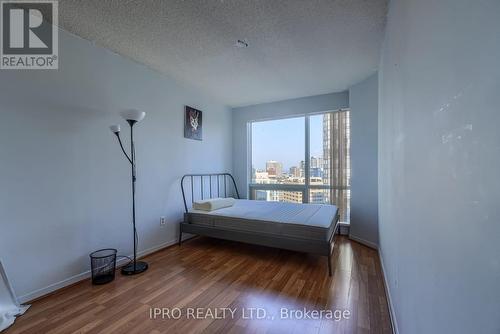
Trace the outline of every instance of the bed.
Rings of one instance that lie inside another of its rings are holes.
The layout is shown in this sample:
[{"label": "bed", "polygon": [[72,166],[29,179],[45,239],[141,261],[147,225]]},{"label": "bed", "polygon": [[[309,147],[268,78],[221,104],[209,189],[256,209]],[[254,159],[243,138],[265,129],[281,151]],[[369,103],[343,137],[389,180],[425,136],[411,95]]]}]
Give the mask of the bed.
[{"label": "bed", "polygon": [[[180,225],[179,246],[182,242],[182,234],[187,233],[290,250],[327,256],[328,272],[332,276],[331,257],[334,246],[334,236],[338,228],[339,215],[338,208],[333,205],[274,202],[241,199],[233,175],[226,173],[216,174],[190,174],[184,175],[181,181],[181,186],[185,209],[184,220]],[[191,207],[196,200],[216,197],[232,197],[236,199],[233,206],[210,211],[196,210]],[[189,189],[192,196],[186,196]]]}]

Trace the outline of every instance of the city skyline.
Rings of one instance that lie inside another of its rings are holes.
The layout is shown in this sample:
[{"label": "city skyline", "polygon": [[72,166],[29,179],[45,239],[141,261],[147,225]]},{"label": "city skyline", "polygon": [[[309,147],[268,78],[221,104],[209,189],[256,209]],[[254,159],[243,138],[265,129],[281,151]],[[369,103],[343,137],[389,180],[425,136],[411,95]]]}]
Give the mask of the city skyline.
[{"label": "city skyline", "polygon": [[[257,122],[252,122],[252,167],[261,170],[266,170],[266,161],[277,161],[283,163],[283,171],[288,171],[292,167],[299,167],[301,161],[304,161],[305,155],[305,124],[304,117],[297,117],[293,118],[283,119],[269,121]],[[315,115],[310,117],[310,156],[323,157],[323,115]]]},{"label": "city skyline", "polygon": [[[286,190],[279,187],[255,189],[253,193],[253,198],[259,200],[301,203],[305,200],[309,203],[325,203],[336,204],[339,208],[342,221],[348,222],[350,209],[350,156],[349,152],[350,144],[350,116],[348,111],[334,112],[309,116],[309,138],[305,137],[306,120],[304,116],[294,118],[257,122],[252,123],[252,184],[294,185],[298,186],[292,190]],[[306,139],[309,143],[309,167],[306,172]],[[320,188],[319,186],[327,185],[332,188]],[[309,176],[308,180],[304,179],[307,173]]]},{"label": "city skyline", "polygon": [[[300,169],[304,169],[304,160],[302,160],[295,164],[289,167],[285,167],[281,161],[274,159],[265,162],[263,168],[258,168],[252,165],[252,169],[253,169],[260,172],[269,170],[268,169],[268,165],[272,163],[277,163],[282,165],[281,167],[282,173],[280,174],[293,174],[293,173],[289,171],[295,168]],[[310,159],[310,168],[323,168],[323,162],[324,160],[322,156],[311,156]],[[317,161],[316,163],[314,162]]]}]

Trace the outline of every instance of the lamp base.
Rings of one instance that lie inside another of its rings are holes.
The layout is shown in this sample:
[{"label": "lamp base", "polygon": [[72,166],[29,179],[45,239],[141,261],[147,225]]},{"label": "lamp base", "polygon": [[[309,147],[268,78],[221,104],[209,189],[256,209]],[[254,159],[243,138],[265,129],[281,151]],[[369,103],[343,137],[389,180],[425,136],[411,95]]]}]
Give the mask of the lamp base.
[{"label": "lamp base", "polygon": [[134,275],[139,274],[147,270],[149,265],[145,262],[139,261],[137,261],[134,269],[134,264],[133,262],[121,268],[121,271],[122,275]]}]

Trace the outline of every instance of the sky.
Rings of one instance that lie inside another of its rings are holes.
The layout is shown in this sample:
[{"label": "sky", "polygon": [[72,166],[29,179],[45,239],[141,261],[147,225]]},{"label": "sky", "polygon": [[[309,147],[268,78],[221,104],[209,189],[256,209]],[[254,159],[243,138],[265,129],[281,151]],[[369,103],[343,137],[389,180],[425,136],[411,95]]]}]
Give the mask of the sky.
[{"label": "sky", "polygon": [[[264,170],[266,161],[271,160],[275,160],[283,163],[283,171],[288,172],[289,168],[293,166],[299,166],[301,160],[304,160],[305,152],[305,117],[292,118],[268,121],[256,122],[252,123],[252,164],[254,168]],[[323,145],[322,141],[323,135],[322,127],[323,115],[315,115],[310,117],[310,144],[311,156],[322,156]]]}]

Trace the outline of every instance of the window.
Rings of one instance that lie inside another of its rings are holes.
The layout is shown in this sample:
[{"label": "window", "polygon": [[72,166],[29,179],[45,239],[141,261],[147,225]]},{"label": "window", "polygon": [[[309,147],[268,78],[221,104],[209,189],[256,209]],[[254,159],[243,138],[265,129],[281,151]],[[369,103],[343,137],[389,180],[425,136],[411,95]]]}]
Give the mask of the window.
[{"label": "window", "polygon": [[279,183],[292,183],[294,182],[304,184],[304,178],[300,179],[300,175],[296,173],[292,177],[289,173],[291,167],[297,167],[300,162],[304,160],[305,144],[304,135],[305,137],[304,117],[292,118],[276,120],[257,122],[252,123],[251,129],[252,133],[252,183],[266,183],[270,184]]},{"label": "window", "polygon": [[265,121],[258,121],[250,123],[251,139],[251,169],[250,198],[257,200],[306,203],[332,203],[339,207],[342,222],[349,222],[350,184],[350,124],[349,111],[341,111],[324,113],[307,116]]}]

